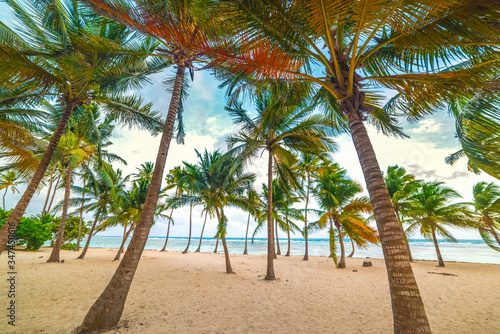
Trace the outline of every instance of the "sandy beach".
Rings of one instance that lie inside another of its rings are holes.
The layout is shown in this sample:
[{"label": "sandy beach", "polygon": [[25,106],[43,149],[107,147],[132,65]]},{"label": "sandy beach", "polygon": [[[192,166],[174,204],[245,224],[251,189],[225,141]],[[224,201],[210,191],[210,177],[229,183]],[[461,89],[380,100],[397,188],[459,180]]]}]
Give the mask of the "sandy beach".
[{"label": "sandy beach", "polygon": [[[123,314],[117,328],[106,333],[321,333],[392,333],[392,317],[386,272],[383,260],[372,259],[373,267],[362,268],[363,259],[347,259],[347,270],[335,269],[332,260],[325,257],[311,257],[309,262],[301,261],[301,257],[280,257],[274,262],[278,281],[268,282],[263,280],[265,272],[265,255],[231,255],[235,275],[224,274],[224,254],[209,254],[145,251],[130,290]],[[2,333],[69,333],[80,324],[87,311],[107,284],[119,262],[111,262],[117,250],[90,249],[85,260],[76,260],[76,252],[62,251],[64,263],[50,264],[45,263],[49,255],[49,248],[34,252],[16,251],[17,276],[16,327],[8,326],[5,315],[1,317],[0,329]],[[446,263],[446,268],[437,268],[434,261],[417,261],[413,266],[433,332],[438,333],[500,333],[500,305],[498,301],[500,284],[500,265],[463,263]],[[1,308],[6,312],[8,284],[4,278],[0,282]],[[4,277],[7,271],[7,257],[5,252],[0,258]]]}]

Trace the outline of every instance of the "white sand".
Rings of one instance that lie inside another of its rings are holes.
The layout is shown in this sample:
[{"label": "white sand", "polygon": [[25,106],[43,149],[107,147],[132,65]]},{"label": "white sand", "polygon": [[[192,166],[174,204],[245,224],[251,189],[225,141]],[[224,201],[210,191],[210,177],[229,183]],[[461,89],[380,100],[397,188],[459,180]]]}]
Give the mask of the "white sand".
[{"label": "white sand", "polygon": [[[386,272],[383,260],[372,259],[374,267],[362,268],[362,259],[347,259],[347,269],[341,270],[335,269],[332,260],[325,257],[311,257],[309,262],[301,261],[301,257],[280,257],[275,262],[275,271],[279,280],[272,282],[264,281],[265,255],[232,255],[231,259],[236,275],[225,275],[224,255],[169,252],[145,251],[134,280],[118,328],[107,333],[368,333],[390,333],[392,329],[392,317]],[[65,263],[48,264],[49,248],[36,252],[16,252],[17,272],[17,310],[16,333],[69,333],[80,324],[87,311],[107,284],[119,263],[111,261],[117,250],[90,249],[85,260],[76,260],[76,252],[61,251]],[[446,268],[437,268],[435,262],[417,261],[413,267],[424,301],[433,333],[500,333],[500,265],[460,263],[446,263]],[[11,333],[13,328],[7,325],[7,281],[3,278],[0,283],[0,319],[0,333]],[[5,251],[0,257],[1,277],[7,277],[7,255]],[[427,272],[451,273],[459,276],[443,276]]]}]

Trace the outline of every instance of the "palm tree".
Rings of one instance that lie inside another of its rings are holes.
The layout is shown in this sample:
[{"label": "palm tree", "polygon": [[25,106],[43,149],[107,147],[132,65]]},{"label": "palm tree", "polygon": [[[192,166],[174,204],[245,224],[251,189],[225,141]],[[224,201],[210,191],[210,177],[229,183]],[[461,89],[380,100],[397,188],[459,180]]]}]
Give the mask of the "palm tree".
[{"label": "palm tree", "polygon": [[[72,173],[75,168],[80,168],[84,171],[89,172],[91,168],[89,164],[102,165],[102,159],[106,158],[108,162],[117,161],[124,163],[126,162],[116,155],[109,153],[102,149],[112,144],[109,140],[114,128],[111,124],[115,119],[107,117],[104,121],[99,122],[100,112],[96,105],[92,105],[92,108],[84,106],[78,107],[69,120],[65,135],[62,136],[55,156],[60,155],[66,168],[66,173],[65,192],[60,225],[56,240],[50,257],[47,262],[59,262],[59,258],[60,248],[63,242],[64,226],[65,226],[69,204],[72,179]],[[79,236],[81,235],[82,210],[80,213]]]},{"label": "palm tree", "polygon": [[198,160],[198,164],[194,165],[184,162],[186,172],[181,182],[185,184],[189,184],[189,188],[192,189],[191,193],[177,199],[175,198],[170,199],[171,206],[200,204],[204,206],[203,211],[212,215],[214,212],[218,220],[218,226],[216,236],[221,240],[224,250],[226,265],[226,273],[230,274],[234,273],[231,266],[225,235],[227,231],[227,218],[224,213],[225,208],[229,206],[233,206],[249,210],[249,204],[243,196],[243,193],[254,180],[255,174],[243,173],[240,165],[235,165],[234,159],[229,155],[223,155],[217,150],[210,154],[206,149],[202,155],[197,150]]},{"label": "palm tree", "polygon": [[325,152],[318,155],[314,155],[306,153],[300,155],[300,159],[297,166],[300,172],[302,172],[303,178],[307,182],[306,189],[306,200],[304,214],[304,228],[303,232],[305,240],[305,251],[303,259],[304,261],[308,261],[308,237],[307,233],[308,229],[308,223],[307,219],[309,199],[310,192],[311,186],[311,176],[314,176],[318,171],[320,167],[320,163],[325,161],[326,157]]},{"label": "palm tree", "polygon": [[2,24],[0,43],[0,86],[6,89],[2,91],[2,109],[14,108],[26,102],[28,108],[36,104],[43,103],[42,99],[57,100],[63,113],[58,117],[58,122],[43,156],[25,192],[8,218],[9,224],[5,224],[0,231],[0,254],[7,242],[9,230],[15,228],[44,176],[73,110],[78,106],[94,101],[103,105],[109,114],[115,115],[118,121],[130,126],[135,125],[155,132],[163,125],[155,112],[151,112],[151,104],[143,105],[142,100],[134,96],[122,95],[128,88],[137,87],[147,81],[145,75],[156,72],[169,65],[158,57],[147,58],[156,45],[151,39],[138,42],[131,37],[128,29],[115,23],[90,21],[91,14],[79,2],[57,1],[25,3],[24,7],[12,0],[7,0],[7,4],[13,9],[17,23],[23,28],[19,34]]},{"label": "palm tree", "polygon": [[407,202],[407,215],[411,221],[411,223],[405,232],[410,234],[418,230],[425,238],[433,241],[437,254],[439,267],[445,267],[439,248],[437,238],[437,234],[441,236],[446,240],[456,242],[451,232],[446,229],[447,226],[451,227],[472,228],[473,224],[470,217],[470,213],[464,203],[448,204],[450,200],[461,197],[457,192],[452,189],[445,186],[443,182],[423,182],[420,191],[412,196],[411,200]]},{"label": "palm tree", "polygon": [[135,228],[140,216],[146,197],[150,182],[145,174],[145,178],[134,179],[132,189],[128,191],[123,190],[112,193],[112,201],[109,203],[111,207],[107,218],[97,229],[97,231],[102,231],[113,226],[122,225],[124,229],[124,232],[121,245],[113,261],[118,261],[124,248],[130,234]]},{"label": "palm tree", "polygon": [[399,223],[404,237],[410,262],[413,262],[408,240],[404,231],[402,223],[402,208],[407,200],[416,192],[420,184],[412,174],[407,174],[405,169],[396,165],[394,166],[388,166],[387,173],[384,177],[385,183],[390,197]]},{"label": "palm tree", "polygon": [[[338,164],[332,164],[321,171],[318,175],[314,191],[314,195],[320,207],[321,216],[318,222],[310,224],[310,229],[320,229],[329,226],[330,242],[330,248],[332,257],[338,268],[345,268],[344,232],[348,231],[352,240],[364,239],[372,243],[377,243],[378,239],[375,233],[368,225],[362,214],[371,213],[371,205],[367,197],[355,197],[363,191],[361,185],[354,181],[348,178],[344,169],[340,168]],[[337,234],[341,250],[341,254],[340,261],[337,261],[335,249],[335,234]],[[334,233],[333,224],[337,231]]]},{"label": "palm tree", "polygon": [[[183,193],[183,189],[179,187],[179,181],[182,176],[185,172],[179,165],[173,169],[169,171],[169,172],[165,178],[167,185],[161,192],[164,192],[175,187],[175,191],[174,196],[177,197]],[[174,220],[172,218],[174,208],[172,207],[168,221],[168,225],[165,243],[160,252],[165,251],[168,241],[169,236],[170,226],[174,224]]]},{"label": "palm tree", "polygon": [[244,250],[243,255],[248,255],[248,234],[251,215],[255,219],[260,221],[262,217],[262,208],[263,204],[258,195],[257,191],[251,188],[248,188],[245,193],[245,198],[249,205],[247,225],[246,229],[245,240],[245,246]]},{"label": "palm tree", "polygon": [[275,256],[274,245],[274,232],[272,216],[273,210],[272,196],[273,172],[273,165],[280,166],[279,173],[284,176],[290,174],[289,168],[298,161],[291,151],[300,152],[317,152],[332,151],[334,147],[333,142],[328,136],[334,134],[329,122],[320,116],[313,114],[312,108],[307,108],[307,103],[300,92],[300,88],[277,84],[270,84],[269,86],[258,91],[254,98],[258,116],[252,119],[247,111],[243,109],[241,104],[226,108],[233,117],[236,124],[240,126],[240,130],[237,134],[229,136],[227,140],[230,149],[229,153],[237,156],[237,160],[241,162],[253,159],[262,151],[268,151],[268,193],[267,224],[268,240],[266,280],[275,280],[273,261]]},{"label": "palm tree", "polygon": [[[88,181],[85,188],[85,193],[88,197],[83,200],[85,204],[82,209],[87,212],[94,211],[94,220],[84,248],[78,259],[84,259],[89,246],[92,235],[96,232],[96,226],[99,221],[104,221],[110,212],[111,208],[110,206],[117,194],[125,190],[125,184],[128,180],[129,175],[124,178],[123,179],[121,170],[114,171],[111,166],[104,162],[103,162],[101,167],[96,171]],[[76,187],[75,187],[78,194],[84,192]],[[75,204],[79,204],[80,198],[76,198]]]},{"label": "palm tree", "polygon": [[3,209],[6,210],[5,203],[5,197],[10,186],[13,194],[18,193],[19,193],[19,191],[16,187],[23,183],[20,179],[20,175],[15,171],[6,171],[8,172],[1,173],[0,176],[0,190],[6,189],[5,190],[5,192],[3,196]]},{"label": "palm tree", "polygon": [[[479,232],[482,238],[488,246],[497,251],[500,251],[500,240],[499,236],[500,232],[500,188],[492,182],[488,184],[485,182],[479,182],[473,186],[473,202],[468,204],[475,206],[476,217],[474,217]],[[494,244],[493,238],[498,245],[498,246]]]},{"label": "palm tree", "polygon": [[[500,4],[494,0],[468,1],[435,1],[423,0],[382,2],[370,0],[304,0],[280,1],[258,0],[250,1],[228,0],[220,4],[221,14],[234,28],[234,37],[221,48],[221,41],[208,40],[199,46],[200,51],[212,53],[216,58],[209,66],[221,66],[240,76],[261,79],[284,79],[309,81],[322,88],[335,105],[350,132],[360,160],[381,238],[392,297],[395,332],[413,332],[430,333],[430,328],[416,282],[409,262],[405,244],[372,147],[363,122],[371,122],[379,118],[392,119],[397,108],[414,120],[438,109],[453,97],[475,94],[477,88],[497,78],[499,69],[496,14]],[[393,89],[398,92],[385,109],[381,108],[378,92],[385,88]],[[381,131],[387,131],[387,127],[379,123]],[[325,71],[318,71],[318,65],[323,67]],[[393,129],[398,127],[391,121]]]}]

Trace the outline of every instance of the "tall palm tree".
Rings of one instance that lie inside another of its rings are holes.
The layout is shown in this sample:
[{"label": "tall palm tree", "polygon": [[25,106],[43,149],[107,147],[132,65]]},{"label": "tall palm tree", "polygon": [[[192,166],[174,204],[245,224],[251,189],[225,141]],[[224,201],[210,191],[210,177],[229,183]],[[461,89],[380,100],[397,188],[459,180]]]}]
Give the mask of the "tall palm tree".
[{"label": "tall palm tree", "polygon": [[405,201],[409,200],[412,194],[416,192],[420,184],[412,174],[407,174],[405,169],[396,165],[394,166],[388,166],[387,173],[384,177],[385,183],[390,197],[399,223],[403,234],[409,257],[409,261],[413,262],[408,240],[404,231],[402,223],[402,208],[404,205]]},{"label": "tall palm tree", "polygon": [[[185,171],[179,166],[173,168],[169,172],[165,178],[167,185],[162,191],[162,193],[175,187],[175,191],[174,196],[177,197],[183,193],[183,189],[179,187],[179,181]],[[174,222],[172,216],[174,208],[172,206],[168,220],[168,224],[166,238],[165,242],[160,252],[166,251],[166,247],[168,242],[171,223],[173,226]]]},{"label": "tall palm tree", "polygon": [[6,189],[5,190],[5,192],[3,196],[3,209],[6,210],[5,203],[5,197],[10,186],[13,194],[18,193],[19,193],[19,191],[16,187],[21,184],[22,184],[22,180],[20,180],[20,175],[15,171],[6,171],[8,172],[1,173],[0,176],[0,190]]},{"label": "tall palm tree", "polygon": [[[338,164],[333,164],[323,169],[318,175],[314,191],[314,195],[320,207],[321,217],[318,222],[310,224],[311,230],[324,228],[329,225],[330,243],[330,248],[332,257],[338,268],[346,268],[345,262],[344,231],[349,231],[350,234],[357,239],[364,239],[372,243],[378,243],[378,239],[373,230],[369,227],[363,214],[371,213],[371,205],[367,197],[355,197],[363,191],[361,185],[354,181],[348,178],[344,169],[340,168]],[[341,250],[341,256],[338,262],[335,250],[335,233],[338,237]],[[337,231],[334,233],[333,224]]]},{"label": "tall palm tree", "polygon": [[419,192],[413,195],[411,199],[407,204],[407,216],[412,221],[406,231],[408,233],[413,233],[418,230],[425,238],[433,241],[437,255],[439,267],[445,267],[438,244],[437,235],[439,235],[448,241],[457,242],[451,233],[446,227],[472,228],[473,224],[468,209],[464,203],[448,204],[450,200],[461,197],[457,192],[452,189],[445,186],[443,182],[423,182]]},{"label": "tall palm tree", "polygon": [[5,224],[0,231],[0,254],[7,242],[9,230],[15,228],[44,176],[73,110],[79,105],[88,104],[92,101],[100,103],[123,124],[134,125],[156,132],[162,125],[155,112],[151,112],[151,104],[143,105],[142,100],[134,96],[124,96],[123,93],[129,88],[135,88],[147,81],[146,74],[154,73],[166,67],[168,63],[156,57],[148,57],[157,45],[149,38],[142,41],[132,40],[129,30],[115,23],[90,21],[92,14],[76,1],[27,1],[21,5],[13,0],[7,0],[7,4],[13,9],[16,23],[23,29],[18,33],[4,25],[0,25],[0,86],[5,88],[2,92],[2,109],[14,108],[20,104],[26,103],[28,108],[35,104],[42,103],[41,99],[58,100],[62,112],[59,116],[57,125],[43,156],[26,190],[7,220],[12,224]]},{"label": "tall palm tree", "polygon": [[290,173],[288,169],[298,161],[292,152],[308,152],[317,153],[334,150],[334,145],[329,136],[335,134],[327,120],[318,115],[314,114],[312,108],[307,107],[307,102],[300,93],[301,87],[293,87],[280,84],[270,84],[269,86],[258,91],[254,98],[254,102],[257,110],[257,116],[252,119],[247,111],[243,109],[241,104],[226,108],[234,119],[235,124],[239,125],[240,129],[237,134],[229,136],[227,140],[230,149],[229,153],[236,157],[241,162],[253,159],[262,151],[268,151],[268,188],[267,229],[268,239],[266,280],[275,280],[273,260],[275,255],[274,246],[274,232],[272,216],[273,210],[272,196],[273,172],[273,165],[282,167],[277,171],[286,178]]},{"label": "tall palm tree", "polygon": [[[216,58],[210,65],[225,68],[241,76],[250,76],[260,79],[288,79],[309,81],[326,91],[350,131],[363,171],[381,238],[392,297],[395,332],[410,331],[428,333],[430,329],[421,297],[409,262],[405,244],[372,147],[363,122],[373,122],[377,118],[392,118],[397,110],[404,111],[410,119],[417,119],[436,110],[450,99],[459,95],[474,95],[477,88],[497,78],[500,70],[498,44],[499,27],[495,24],[500,4],[494,0],[446,0],[437,2],[428,0],[398,1],[358,0],[295,0],[287,1],[255,0],[251,1],[227,0],[221,4],[217,2],[228,25],[233,23],[235,35],[223,48],[220,42],[207,41],[199,46],[200,51],[212,53]],[[383,110],[378,102],[383,88],[395,89],[398,93]],[[381,131],[387,131],[388,127],[380,126]],[[318,72],[318,66],[325,70]]]},{"label": "tall palm tree", "polygon": [[[479,232],[482,238],[488,246],[497,251],[500,251],[500,188],[492,182],[488,184],[485,182],[479,182],[473,186],[473,203],[468,203],[474,207],[476,215],[474,219]],[[495,240],[498,245],[495,245],[494,239]]]},{"label": "tall palm tree", "polygon": [[311,187],[311,176],[314,176],[318,171],[320,167],[321,162],[325,161],[326,157],[325,152],[318,155],[314,155],[306,153],[300,155],[300,159],[297,167],[303,174],[303,178],[306,183],[306,200],[304,214],[304,228],[303,232],[305,240],[305,251],[303,259],[304,261],[308,261],[308,237],[307,233],[308,229],[308,222],[307,218],[308,212],[309,198]]}]

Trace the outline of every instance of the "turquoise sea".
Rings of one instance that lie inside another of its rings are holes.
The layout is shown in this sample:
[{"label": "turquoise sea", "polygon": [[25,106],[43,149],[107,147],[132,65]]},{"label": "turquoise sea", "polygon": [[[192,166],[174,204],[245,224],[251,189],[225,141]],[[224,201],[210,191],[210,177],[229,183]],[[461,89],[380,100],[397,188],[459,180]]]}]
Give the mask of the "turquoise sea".
[{"label": "turquoise sea", "polygon": [[[451,261],[485,263],[500,264],[500,253],[491,249],[481,240],[460,240],[456,243],[440,241],[439,245],[444,261]],[[436,260],[436,252],[432,242],[424,239],[410,239],[410,247],[412,251],[413,258],[417,260]],[[89,247],[102,248],[119,248],[122,238],[118,236],[93,236]],[[328,239],[311,239],[309,241],[309,256],[329,256],[329,251]],[[381,246],[377,245],[371,245],[364,249],[356,248],[354,257],[363,258],[383,258]],[[256,238],[253,243],[248,242],[248,254],[265,254],[267,250],[267,242],[265,238]],[[183,251],[187,245],[188,237],[170,237],[167,246],[167,251]],[[245,238],[227,238],[229,253],[234,254],[243,254]],[[151,250],[161,250],[165,241],[165,237],[149,237],[145,248]],[[291,255],[303,255],[305,244],[304,239],[291,239]],[[213,252],[217,240],[210,238],[204,238],[202,243],[201,252]],[[199,238],[192,238],[189,251],[193,252],[198,248]],[[280,246],[282,255],[286,254],[287,248],[287,239],[280,239]],[[352,251],[350,241],[346,239],[345,246],[347,255]],[[222,243],[219,243],[218,253],[223,253]],[[86,244],[84,239],[81,244],[82,248]]]}]

